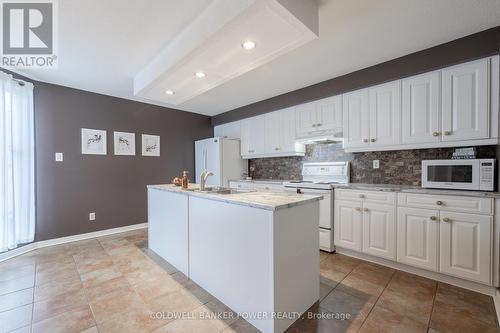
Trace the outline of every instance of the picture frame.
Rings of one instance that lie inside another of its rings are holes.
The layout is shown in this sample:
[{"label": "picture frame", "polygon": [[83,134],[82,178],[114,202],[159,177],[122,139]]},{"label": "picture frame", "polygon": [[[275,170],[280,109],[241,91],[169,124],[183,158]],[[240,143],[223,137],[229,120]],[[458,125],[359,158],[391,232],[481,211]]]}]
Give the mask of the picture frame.
[{"label": "picture frame", "polygon": [[154,135],[142,134],[142,155],[145,156],[160,156],[160,136],[156,135]]},{"label": "picture frame", "polygon": [[132,156],[136,154],[135,145],[135,133],[124,132],[120,132],[114,131],[114,155],[127,155]]},{"label": "picture frame", "polygon": [[107,155],[107,134],[106,130],[91,129],[83,128],[81,130],[81,153],[91,155]]}]

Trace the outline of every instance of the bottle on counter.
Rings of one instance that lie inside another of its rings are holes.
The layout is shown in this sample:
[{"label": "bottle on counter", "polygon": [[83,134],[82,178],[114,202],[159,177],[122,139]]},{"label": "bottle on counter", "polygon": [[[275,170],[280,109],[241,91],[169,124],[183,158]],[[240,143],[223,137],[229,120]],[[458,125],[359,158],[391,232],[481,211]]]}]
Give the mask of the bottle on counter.
[{"label": "bottle on counter", "polygon": [[183,171],[182,184],[182,188],[184,189],[188,189],[189,182],[188,175],[189,172],[187,171]]}]

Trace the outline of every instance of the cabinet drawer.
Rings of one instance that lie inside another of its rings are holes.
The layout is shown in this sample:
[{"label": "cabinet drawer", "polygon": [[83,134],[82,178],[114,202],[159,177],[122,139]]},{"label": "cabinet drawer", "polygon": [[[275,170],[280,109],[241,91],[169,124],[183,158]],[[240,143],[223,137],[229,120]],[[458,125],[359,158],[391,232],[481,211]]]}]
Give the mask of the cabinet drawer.
[{"label": "cabinet drawer", "polygon": [[489,198],[482,198],[462,196],[451,196],[431,195],[404,193],[398,193],[398,205],[402,206],[418,208],[426,208],[460,212],[493,215],[493,199]]},{"label": "cabinet drawer", "polygon": [[390,192],[378,191],[364,191],[344,189],[335,189],[335,199],[341,200],[360,201],[376,203],[385,204],[391,204],[391,205],[395,204],[395,197],[396,199],[395,193]]},{"label": "cabinet drawer", "polygon": [[280,184],[276,184],[258,183],[254,183],[254,184],[253,188],[258,191],[263,191],[280,192],[284,191],[284,186]]}]

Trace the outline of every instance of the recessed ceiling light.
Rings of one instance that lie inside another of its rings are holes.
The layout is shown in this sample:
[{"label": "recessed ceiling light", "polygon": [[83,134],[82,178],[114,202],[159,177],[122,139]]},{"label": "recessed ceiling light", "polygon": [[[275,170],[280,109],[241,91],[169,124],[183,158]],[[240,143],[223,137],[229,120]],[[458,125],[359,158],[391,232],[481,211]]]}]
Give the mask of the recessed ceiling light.
[{"label": "recessed ceiling light", "polygon": [[200,72],[196,72],[194,75],[198,78],[202,78],[206,77],[206,74],[204,72],[198,71]]},{"label": "recessed ceiling light", "polygon": [[255,48],[256,47],[256,43],[252,41],[251,41],[247,40],[249,41],[244,41],[242,44],[242,48],[244,48],[246,50],[251,50]]},{"label": "recessed ceiling light", "polygon": [[164,92],[168,95],[174,95],[175,93],[175,92],[171,90],[167,90]]}]

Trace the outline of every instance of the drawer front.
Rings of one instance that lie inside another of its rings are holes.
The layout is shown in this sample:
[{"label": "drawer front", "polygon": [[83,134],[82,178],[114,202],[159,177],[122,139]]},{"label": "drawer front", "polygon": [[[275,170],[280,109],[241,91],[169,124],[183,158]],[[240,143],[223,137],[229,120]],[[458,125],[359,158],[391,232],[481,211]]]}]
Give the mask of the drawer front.
[{"label": "drawer front", "polygon": [[229,187],[231,188],[247,190],[253,190],[254,188],[254,184],[249,182],[242,182],[234,181],[230,181],[229,183]]},{"label": "drawer front", "polygon": [[388,204],[392,205],[395,204],[396,199],[396,194],[392,192],[376,191],[364,191],[344,189],[335,189],[335,199],[341,200],[358,201],[370,202],[373,203]]},{"label": "drawer front", "polygon": [[436,209],[459,212],[482,214],[493,215],[493,199],[489,198],[482,198],[462,196],[451,196],[431,195],[404,193],[398,193],[398,205],[401,206],[416,208],[423,208]]},{"label": "drawer front", "polygon": [[274,184],[258,183],[254,183],[254,189],[260,191],[261,191],[281,192],[285,190],[283,185],[279,184]]}]

